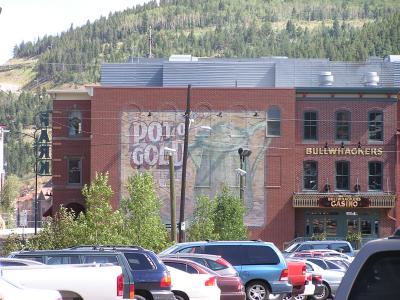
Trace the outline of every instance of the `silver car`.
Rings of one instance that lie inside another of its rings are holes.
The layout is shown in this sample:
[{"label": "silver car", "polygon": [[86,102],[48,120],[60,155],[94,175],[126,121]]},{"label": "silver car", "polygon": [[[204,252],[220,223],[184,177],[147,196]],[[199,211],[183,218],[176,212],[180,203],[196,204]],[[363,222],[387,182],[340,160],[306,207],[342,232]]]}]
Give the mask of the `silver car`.
[{"label": "silver car", "polygon": [[335,294],[345,273],[343,270],[328,270],[330,269],[325,270],[319,266],[305,259],[307,273],[315,274],[317,275],[321,275],[322,277],[324,288],[323,292],[319,295],[313,295],[314,299],[319,300],[324,300],[331,296]]},{"label": "silver car", "polygon": [[8,258],[0,258],[0,267],[16,266],[20,266],[39,265],[43,265],[42,263],[35,261],[26,259]]}]

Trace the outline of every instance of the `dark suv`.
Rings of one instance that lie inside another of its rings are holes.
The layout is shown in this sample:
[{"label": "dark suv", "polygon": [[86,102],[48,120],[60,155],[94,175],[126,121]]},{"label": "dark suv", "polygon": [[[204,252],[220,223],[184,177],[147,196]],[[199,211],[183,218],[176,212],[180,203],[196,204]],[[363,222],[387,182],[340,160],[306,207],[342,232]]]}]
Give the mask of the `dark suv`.
[{"label": "dark suv", "polygon": [[171,291],[171,278],[166,266],[162,263],[154,252],[137,246],[89,246],[83,245],[61,250],[35,251],[23,251],[16,254],[13,257],[34,259],[38,257],[38,252],[41,252],[41,262],[48,264],[90,263],[94,262],[99,263],[116,263],[114,260],[106,259],[101,255],[105,253],[115,253],[123,256],[128,265],[127,269],[131,274],[135,283],[135,298],[138,300],[175,300],[173,293]]}]

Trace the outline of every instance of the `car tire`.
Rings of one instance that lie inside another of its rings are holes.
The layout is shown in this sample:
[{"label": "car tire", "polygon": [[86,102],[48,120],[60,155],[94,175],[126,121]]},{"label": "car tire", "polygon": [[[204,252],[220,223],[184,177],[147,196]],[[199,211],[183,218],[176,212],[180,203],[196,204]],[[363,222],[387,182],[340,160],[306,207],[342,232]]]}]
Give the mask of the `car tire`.
[{"label": "car tire", "polygon": [[138,300],[148,300],[146,298],[140,295],[135,295],[135,299]]},{"label": "car tire", "polygon": [[186,294],[182,293],[184,292],[174,291],[173,294],[174,292],[174,296],[176,300],[189,300],[189,299]]},{"label": "car tire", "polygon": [[248,283],[246,287],[246,299],[249,300],[268,300],[270,295],[270,292],[266,284],[262,281],[255,281]]},{"label": "car tire", "polygon": [[330,294],[330,290],[328,285],[325,283],[323,283],[324,288],[322,293],[319,295],[314,295],[313,298],[315,300],[326,300]]}]

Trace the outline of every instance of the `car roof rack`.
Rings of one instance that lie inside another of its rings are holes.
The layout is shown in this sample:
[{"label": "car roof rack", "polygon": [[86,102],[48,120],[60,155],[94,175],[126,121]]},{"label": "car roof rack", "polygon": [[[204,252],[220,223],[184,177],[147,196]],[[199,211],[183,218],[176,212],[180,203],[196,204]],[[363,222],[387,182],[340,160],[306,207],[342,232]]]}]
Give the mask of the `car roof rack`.
[{"label": "car roof rack", "polygon": [[116,248],[127,248],[143,250],[145,249],[140,246],[132,245],[77,245],[75,246],[70,247],[67,249],[74,249],[85,248],[89,248],[94,250],[101,249],[110,248],[113,250],[119,250]]}]

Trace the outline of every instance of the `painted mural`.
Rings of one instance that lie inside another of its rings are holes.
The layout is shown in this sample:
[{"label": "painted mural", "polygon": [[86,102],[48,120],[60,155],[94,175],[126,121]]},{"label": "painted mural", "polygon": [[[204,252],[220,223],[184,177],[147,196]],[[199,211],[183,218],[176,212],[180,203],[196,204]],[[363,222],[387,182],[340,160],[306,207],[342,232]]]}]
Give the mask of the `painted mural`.
[{"label": "painted mural", "polygon": [[[240,165],[238,151],[240,147],[249,149],[253,152],[245,161],[244,168],[247,173],[245,179],[245,202],[247,210],[244,223],[249,226],[262,226],[265,221],[265,180],[264,176],[265,156],[269,142],[265,134],[265,117],[254,117],[248,113],[232,112],[208,112],[192,112],[189,133],[189,150],[187,172],[185,216],[190,220],[195,202],[196,197],[204,194],[212,197],[221,190],[224,185],[239,193],[239,176],[235,171]],[[174,156],[176,200],[177,204],[177,218],[179,218],[179,210],[183,154],[184,132],[184,121],[183,112],[124,112],[122,116],[121,129],[121,189],[123,198],[126,190],[124,184],[130,175],[147,170],[153,174],[159,196],[163,203],[161,214],[164,221],[169,224],[170,207],[169,190],[169,172],[168,161],[165,156],[164,147],[176,149]]]}]

